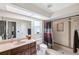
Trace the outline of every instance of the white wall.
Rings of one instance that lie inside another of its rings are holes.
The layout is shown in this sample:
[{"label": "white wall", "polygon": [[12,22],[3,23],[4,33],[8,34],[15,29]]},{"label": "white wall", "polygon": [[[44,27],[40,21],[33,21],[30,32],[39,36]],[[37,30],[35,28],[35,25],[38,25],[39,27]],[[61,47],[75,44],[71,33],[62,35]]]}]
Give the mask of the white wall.
[{"label": "white wall", "polygon": [[[65,46],[69,46],[69,25],[68,21],[65,21],[68,19],[62,19],[60,20],[54,21],[53,24],[53,31],[54,41],[59,44],[61,44]],[[61,24],[62,22],[64,27],[62,28],[65,30],[61,31],[57,31],[57,24]]]},{"label": "white wall", "polygon": [[[73,48],[73,45],[74,45],[74,32],[75,30],[79,30],[79,16],[75,16],[75,17],[70,17],[72,19],[68,21],[67,17],[66,19],[60,19],[60,20],[57,20],[53,22],[53,35],[54,35],[54,39],[56,43],[58,43],[68,47],[67,46]],[[57,32],[57,24],[62,22],[64,23],[64,31],[63,32]],[[70,21],[70,23],[69,22]],[[70,25],[69,25],[70,24]]]}]

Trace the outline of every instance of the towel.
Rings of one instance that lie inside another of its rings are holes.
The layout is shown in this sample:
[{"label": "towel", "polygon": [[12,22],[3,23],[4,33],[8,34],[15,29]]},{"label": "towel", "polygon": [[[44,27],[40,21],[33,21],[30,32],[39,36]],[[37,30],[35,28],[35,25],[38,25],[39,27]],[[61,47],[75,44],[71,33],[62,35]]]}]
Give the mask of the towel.
[{"label": "towel", "polygon": [[78,31],[76,29],[74,32],[74,40],[73,51],[75,53],[77,53],[77,48],[79,48],[79,40]]}]

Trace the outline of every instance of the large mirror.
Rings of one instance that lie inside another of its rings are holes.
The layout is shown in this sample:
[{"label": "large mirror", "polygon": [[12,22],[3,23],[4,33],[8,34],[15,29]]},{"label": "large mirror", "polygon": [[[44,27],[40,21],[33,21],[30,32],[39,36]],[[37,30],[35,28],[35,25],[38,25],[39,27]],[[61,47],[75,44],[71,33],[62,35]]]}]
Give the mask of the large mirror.
[{"label": "large mirror", "polygon": [[5,39],[6,39],[6,21],[0,21],[0,40]]},{"label": "large mirror", "polygon": [[[7,27],[6,21],[0,21],[0,40],[3,40],[12,38],[16,38],[16,22],[12,22],[8,21],[8,30],[6,30],[6,25]],[[7,35],[6,32],[6,31],[8,31]]]},{"label": "large mirror", "polygon": [[14,38],[19,39],[25,37],[27,36],[25,35],[31,35],[31,21],[20,21],[22,20],[17,21],[7,20],[2,21],[4,20],[0,20],[0,40],[4,40]]},{"label": "large mirror", "polygon": [[8,39],[12,38],[16,38],[16,22],[12,22],[8,21]]}]

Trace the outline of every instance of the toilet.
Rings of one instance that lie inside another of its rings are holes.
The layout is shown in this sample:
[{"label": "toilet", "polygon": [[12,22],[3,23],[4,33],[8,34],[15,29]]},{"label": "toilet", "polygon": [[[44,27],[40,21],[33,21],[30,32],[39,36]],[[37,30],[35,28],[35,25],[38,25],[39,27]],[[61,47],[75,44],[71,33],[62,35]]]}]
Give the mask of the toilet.
[{"label": "toilet", "polygon": [[37,54],[40,55],[45,55],[46,54],[47,46],[47,45],[42,43],[42,44],[39,45],[40,50],[39,50]]}]

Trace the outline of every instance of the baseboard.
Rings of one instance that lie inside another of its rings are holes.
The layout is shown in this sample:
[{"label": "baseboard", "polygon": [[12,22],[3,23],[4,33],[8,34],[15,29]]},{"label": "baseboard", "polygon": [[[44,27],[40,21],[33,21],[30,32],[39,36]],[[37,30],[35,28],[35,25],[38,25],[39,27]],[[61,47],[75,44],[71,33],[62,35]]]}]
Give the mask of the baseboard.
[{"label": "baseboard", "polygon": [[68,50],[69,51],[73,51],[73,48],[67,46],[54,42],[54,45],[61,49]]}]

